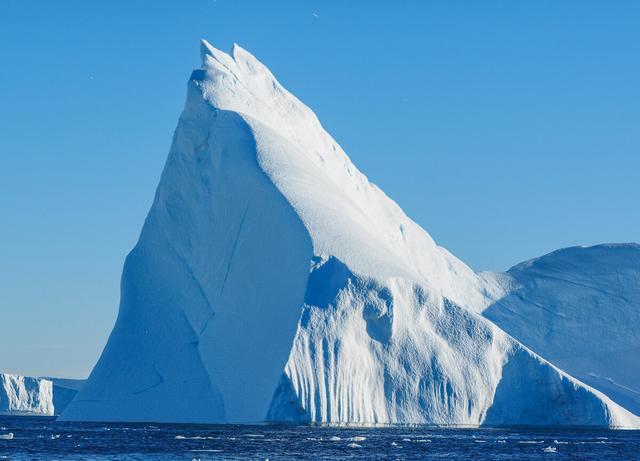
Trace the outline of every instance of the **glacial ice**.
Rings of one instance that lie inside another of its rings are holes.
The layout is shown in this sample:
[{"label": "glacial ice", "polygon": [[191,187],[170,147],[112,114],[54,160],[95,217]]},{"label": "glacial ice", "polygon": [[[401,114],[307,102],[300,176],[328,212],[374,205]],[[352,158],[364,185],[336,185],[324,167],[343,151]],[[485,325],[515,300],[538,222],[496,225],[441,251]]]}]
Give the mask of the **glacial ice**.
[{"label": "glacial ice", "polygon": [[45,379],[50,380],[53,386],[53,395],[54,415],[61,415],[69,404],[75,397],[78,392],[82,387],[85,381],[82,379],[74,379],[50,377],[46,377]]},{"label": "glacial ice", "polygon": [[526,346],[581,381],[603,392],[619,404],[636,414],[640,414],[640,335],[637,330],[640,323],[640,244],[605,244],[596,246],[566,248],[512,267],[500,280],[506,286],[507,295],[497,300],[483,311],[483,315]]},{"label": "glacial ice", "polygon": [[309,108],[284,89],[263,64],[235,44],[230,55],[202,42],[202,68],[194,71],[189,81],[187,99],[153,203],[136,246],[127,257],[122,274],[120,312],[108,342],[89,379],[61,417],[66,420],[185,422],[241,422],[280,421],[364,424],[419,423],[450,425],[512,424],[634,427],[640,425],[638,418],[603,394],[546,360],[545,351],[492,323],[497,303],[509,298],[516,274],[477,274],[438,244],[356,168]]},{"label": "glacial ice", "polygon": [[0,415],[52,416],[61,414],[73,399],[85,381],[78,379],[66,379],[46,377],[30,377],[13,374],[0,374]]},{"label": "glacial ice", "polygon": [[13,374],[0,374],[0,415],[20,415],[43,416],[52,416],[54,412],[52,387],[52,382],[46,379],[26,377]]}]

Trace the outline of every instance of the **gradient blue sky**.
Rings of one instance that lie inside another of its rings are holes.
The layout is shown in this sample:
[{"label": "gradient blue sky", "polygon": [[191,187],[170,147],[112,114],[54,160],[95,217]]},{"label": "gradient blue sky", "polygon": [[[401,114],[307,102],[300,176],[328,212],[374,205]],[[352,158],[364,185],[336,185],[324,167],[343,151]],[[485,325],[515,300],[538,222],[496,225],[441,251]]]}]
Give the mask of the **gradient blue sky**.
[{"label": "gradient blue sky", "polygon": [[640,240],[640,151],[640,1],[570,1],[246,1],[238,0],[164,1],[0,1],[0,371],[82,377],[89,373],[105,342],[117,314],[120,272],[125,255],[134,245],[154,193],[184,99],[188,74],[199,65],[198,39],[206,38],[225,51],[236,41],[266,63],[285,86],[310,106],[362,171],[378,184],[439,242],[476,269],[500,269],[564,246]]}]

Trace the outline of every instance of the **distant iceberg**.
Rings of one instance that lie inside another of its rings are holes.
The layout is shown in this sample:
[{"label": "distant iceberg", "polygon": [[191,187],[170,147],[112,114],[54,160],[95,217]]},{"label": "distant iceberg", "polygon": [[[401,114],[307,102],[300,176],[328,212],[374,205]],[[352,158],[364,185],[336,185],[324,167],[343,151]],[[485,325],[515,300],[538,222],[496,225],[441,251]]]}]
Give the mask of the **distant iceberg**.
[{"label": "distant iceberg", "polygon": [[0,415],[25,416],[52,416],[59,415],[65,410],[67,405],[71,402],[83,384],[85,380],[75,379],[28,377],[12,374],[0,374]]},{"label": "distant iceberg", "polygon": [[13,374],[0,374],[0,415],[20,415],[43,416],[54,416],[53,395],[53,383],[46,379],[26,377]]},{"label": "distant iceberg", "polygon": [[524,326],[509,317],[507,302],[521,290],[535,290],[512,271],[508,274],[476,273],[438,244],[356,168],[309,108],[284,89],[262,63],[235,44],[230,55],[202,42],[202,68],[192,72],[185,104],[162,177],[138,242],[126,260],[122,274],[120,314],[108,342],[89,379],[60,418],[66,420],[237,423],[272,421],[366,424],[511,425],[550,425],[639,427],[639,418],[606,396],[606,388],[587,385],[583,376],[566,373],[534,340],[521,342],[513,331]]}]

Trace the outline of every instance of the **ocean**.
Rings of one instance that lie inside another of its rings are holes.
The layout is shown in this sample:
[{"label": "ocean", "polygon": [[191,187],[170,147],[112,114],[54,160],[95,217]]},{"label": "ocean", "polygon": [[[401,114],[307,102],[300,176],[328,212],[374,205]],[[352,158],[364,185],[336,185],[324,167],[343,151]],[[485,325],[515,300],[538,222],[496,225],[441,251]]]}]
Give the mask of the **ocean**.
[{"label": "ocean", "polygon": [[419,427],[344,428],[321,426],[253,425],[222,425],[70,423],[57,421],[53,418],[17,417],[0,417],[0,459],[19,460],[268,460],[367,460],[371,459],[414,460],[444,459],[449,460],[640,460],[640,431],[621,431],[597,429],[574,429],[494,428],[466,429]]}]

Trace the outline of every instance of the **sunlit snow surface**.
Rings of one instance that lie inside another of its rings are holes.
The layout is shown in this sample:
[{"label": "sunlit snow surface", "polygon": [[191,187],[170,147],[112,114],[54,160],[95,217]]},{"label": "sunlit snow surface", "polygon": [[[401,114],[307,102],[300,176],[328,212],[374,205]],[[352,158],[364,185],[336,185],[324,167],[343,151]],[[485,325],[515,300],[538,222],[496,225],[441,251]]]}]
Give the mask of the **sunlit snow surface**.
[{"label": "sunlit snow surface", "polygon": [[[340,460],[344,459],[361,460],[377,459],[414,460],[446,459],[519,460],[635,460],[640,452],[640,431],[615,431],[599,429],[534,429],[516,428],[494,429],[462,429],[399,427],[367,429],[296,426],[213,426],[146,424],[56,423],[47,418],[0,418],[0,459],[22,460],[43,459],[74,460],[202,460]],[[12,439],[4,440],[1,436],[7,433],[15,434]]]},{"label": "sunlit snow surface", "polygon": [[137,244],[125,261],[119,316],[108,343],[88,382],[62,416],[67,420],[199,422],[247,422],[272,421],[350,423],[408,423],[456,425],[509,424],[638,427],[639,419],[602,394],[563,372],[495,326],[481,314],[516,286],[507,275],[477,274],[435,242],[375,185],[371,184],[324,129],[312,111],[281,86],[265,66],[237,45],[229,55],[202,43],[203,66],[192,74],[185,106],[154,201]]}]

